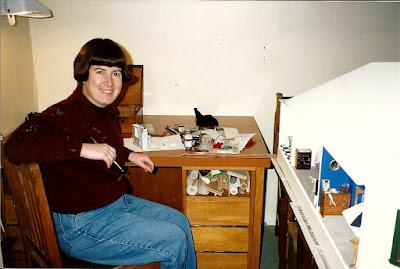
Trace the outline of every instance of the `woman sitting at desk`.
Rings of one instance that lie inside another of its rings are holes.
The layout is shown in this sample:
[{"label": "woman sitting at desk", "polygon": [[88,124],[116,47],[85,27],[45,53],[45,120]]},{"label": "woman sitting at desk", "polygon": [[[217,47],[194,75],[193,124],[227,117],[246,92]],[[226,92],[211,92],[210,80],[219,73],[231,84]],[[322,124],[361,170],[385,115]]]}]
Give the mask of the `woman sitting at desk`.
[{"label": "woman sitting at desk", "polygon": [[28,162],[35,162],[39,164],[46,179],[45,186],[61,250],[70,256],[94,263],[116,265],[137,265],[160,261],[161,269],[178,268],[196,269],[196,261],[191,229],[187,218],[181,212],[166,206],[128,195],[128,182],[121,175],[119,164],[130,161],[141,167],[147,172],[152,172],[154,168],[152,160],[145,155],[133,152],[124,147],[116,109],[112,104],[121,92],[122,84],[130,80],[132,76],[127,72],[125,56],[119,45],[108,39],[93,39],[84,45],[74,60],[74,77],[79,84],[72,95],[25,122],[12,134],[5,146],[5,156],[11,163],[18,164]]}]

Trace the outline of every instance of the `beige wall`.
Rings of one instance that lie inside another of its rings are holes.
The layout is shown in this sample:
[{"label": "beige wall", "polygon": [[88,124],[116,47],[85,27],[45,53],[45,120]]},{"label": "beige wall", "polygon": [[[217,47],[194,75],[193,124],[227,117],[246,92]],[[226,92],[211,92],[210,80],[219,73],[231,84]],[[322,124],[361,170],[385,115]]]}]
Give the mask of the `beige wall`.
[{"label": "beige wall", "polygon": [[7,135],[11,132],[23,122],[26,115],[30,112],[37,111],[37,103],[36,94],[34,88],[33,60],[32,55],[29,21],[27,18],[17,18],[17,23],[13,26],[9,25],[7,18],[2,16],[1,19],[1,107],[0,130],[3,135]]},{"label": "beige wall", "polygon": [[[53,11],[54,17],[46,20],[30,20],[36,85],[39,111],[68,96],[75,87],[72,65],[74,57],[83,44],[94,37],[109,37],[120,43],[130,54],[134,64],[144,64],[144,114],[175,114],[194,115],[193,107],[198,107],[201,112],[216,115],[254,115],[270,149],[272,144],[275,103],[275,92],[281,91],[286,95],[296,95],[363,65],[375,61],[399,61],[399,3],[358,3],[263,1],[198,1],[188,0],[172,1],[108,0],[94,1],[72,0],[40,0]],[[273,225],[275,218],[277,180],[275,174],[268,172],[266,202],[266,221]]]}]

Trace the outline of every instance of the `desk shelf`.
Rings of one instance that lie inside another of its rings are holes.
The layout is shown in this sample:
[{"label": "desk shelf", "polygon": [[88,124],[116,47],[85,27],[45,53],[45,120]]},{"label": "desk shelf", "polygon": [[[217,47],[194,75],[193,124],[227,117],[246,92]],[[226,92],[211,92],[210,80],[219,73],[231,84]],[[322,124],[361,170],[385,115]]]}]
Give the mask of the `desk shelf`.
[{"label": "desk shelf", "polygon": [[251,171],[243,170],[216,170],[220,172],[216,175],[210,176],[211,170],[199,170],[195,169],[194,172],[197,172],[198,176],[197,178],[191,178],[190,174],[197,174],[195,173],[190,173],[191,170],[187,170],[187,178],[186,182],[187,188],[187,195],[192,196],[201,196],[230,197],[250,197],[251,176]]},{"label": "desk shelf", "polygon": [[[221,195],[210,193],[206,195],[199,194],[193,195],[186,194],[186,213],[191,224],[198,261],[198,268],[247,268],[246,264],[251,255],[251,245],[253,234],[251,207],[252,182],[255,182],[255,169],[251,168],[236,170],[221,168],[217,170],[228,171],[213,182],[217,183],[219,181],[221,187],[221,180],[227,180],[228,184],[231,178],[230,174],[241,173],[247,176],[246,182],[248,187],[244,194],[237,193],[236,195],[230,194],[225,184],[225,189]],[[192,183],[188,178],[191,169],[183,168],[183,180],[188,179],[185,182]],[[197,182],[203,182],[200,175]],[[200,172],[208,172],[203,167]],[[215,259],[217,253],[220,259]],[[223,264],[218,264],[223,260]]]}]

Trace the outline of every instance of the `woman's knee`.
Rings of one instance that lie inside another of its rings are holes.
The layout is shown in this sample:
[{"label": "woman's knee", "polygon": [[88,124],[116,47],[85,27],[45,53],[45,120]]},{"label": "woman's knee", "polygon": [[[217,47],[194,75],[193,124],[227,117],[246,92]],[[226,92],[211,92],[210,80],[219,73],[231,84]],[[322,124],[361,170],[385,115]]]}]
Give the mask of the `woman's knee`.
[{"label": "woman's knee", "polygon": [[163,249],[166,254],[164,261],[168,263],[174,264],[178,268],[182,268],[186,261],[186,257],[188,250],[189,245],[186,233],[182,228],[176,225],[172,224],[164,227],[165,237],[161,244],[164,245],[159,249]]},{"label": "woman's knee", "polygon": [[181,244],[185,247],[187,244],[187,234],[185,230],[181,227],[177,225],[171,225],[172,227],[168,230],[170,231],[166,231],[169,236],[172,239],[170,240],[174,240]]},{"label": "woman's knee", "polygon": [[189,220],[186,215],[185,215],[181,212],[178,211],[175,217],[176,221],[174,222],[183,229],[185,230],[190,229],[190,224]]}]

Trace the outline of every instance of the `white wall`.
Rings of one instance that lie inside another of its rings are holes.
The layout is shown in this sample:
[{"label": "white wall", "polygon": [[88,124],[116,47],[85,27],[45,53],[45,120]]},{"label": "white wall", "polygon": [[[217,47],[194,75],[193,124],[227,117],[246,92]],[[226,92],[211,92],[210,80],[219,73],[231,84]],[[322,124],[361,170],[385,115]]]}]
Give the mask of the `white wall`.
[{"label": "white wall", "polygon": [[13,26],[9,25],[7,17],[1,17],[1,108],[0,131],[4,136],[10,133],[23,122],[26,115],[30,112],[37,111],[37,103],[34,83],[32,53],[29,24],[29,20],[26,18],[17,19],[17,23]]},{"label": "white wall", "polygon": [[[193,115],[193,107],[198,107],[201,112],[216,115],[254,115],[265,140],[271,149],[273,134],[273,122],[275,106],[275,92],[281,91],[286,95],[296,95],[372,61],[399,61],[399,5],[395,3],[356,3],[265,1],[151,1],[109,0],[86,1],[74,0],[40,0],[53,11],[54,17],[46,20],[31,20],[32,41],[35,76],[38,96],[39,111],[68,96],[76,86],[72,74],[73,59],[83,44],[94,37],[108,37],[120,43],[130,54],[134,64],[144,64],[144,114],[176,114]],[[276,176],[270,171],[268,175],[265,219],[269,223],[274,225],[276,201]]]},{"label": "white wall", "polygon": [[[37,104],[36,95],[34,90],[33,69],[31,44],[29,26],[29,21],[25,17],[20,20],[13,26],[9,25],[7,17],[1,17],[1,93],[0,134],[7,135],[13,131],[16,127],[23,122],[25,116],[30,112],[37,110]],[[0,245],[0,268],[4,268],[2,250]],[[0,219],[1,228],[4,226]]]}]

